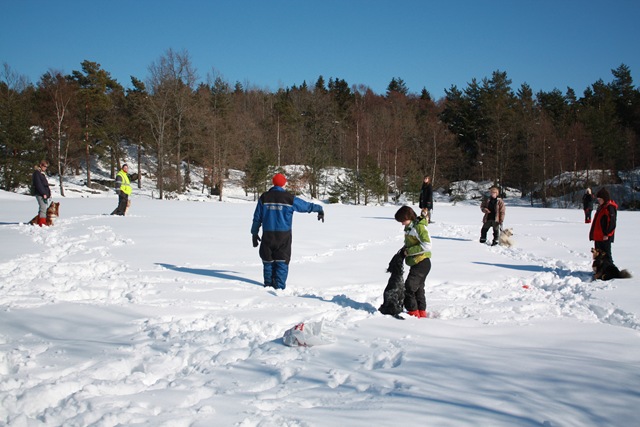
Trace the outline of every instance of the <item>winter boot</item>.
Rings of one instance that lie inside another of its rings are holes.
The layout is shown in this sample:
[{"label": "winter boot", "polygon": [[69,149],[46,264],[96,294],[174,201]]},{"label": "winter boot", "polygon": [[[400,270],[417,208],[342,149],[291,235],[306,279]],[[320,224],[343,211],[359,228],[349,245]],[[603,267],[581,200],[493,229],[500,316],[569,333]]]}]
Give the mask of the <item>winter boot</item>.
[{"label": "winter boot", "polygon": [[420,317],[420,313],[419,310],[411,310],[413,311],[408,311],[407,314],[411,316],[418,317],[418,318]]},{"label": "winter boot", "polygon": [[427,314],[426,310],[418,310],[419,316],[417,317],[423,318],[427,318],[428,316],[428,312]]},{"label": "winter boot", "polygon": [[46,225],[46,220],[47,220],[45,216],[45,218],[39,217],[38,218],[38,224],[41,228],[44,225]]}]

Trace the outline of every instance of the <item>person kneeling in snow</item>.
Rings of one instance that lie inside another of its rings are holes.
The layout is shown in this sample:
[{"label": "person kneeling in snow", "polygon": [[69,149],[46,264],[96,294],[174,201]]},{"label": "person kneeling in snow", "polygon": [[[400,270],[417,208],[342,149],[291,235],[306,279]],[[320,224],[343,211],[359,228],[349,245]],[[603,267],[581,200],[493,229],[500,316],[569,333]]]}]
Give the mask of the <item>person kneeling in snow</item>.
[{"label": "person kneeling in snow", "polygon": [[426,318],[427,314],[426,309],[425,280],[431,269],[431,241],[429,233],[427,229],[428,218],[422,216],[418,217],[412,208],[408,206],[403,206],[395,213],[395,219],[404,225],[405,262],[410,268],[409,273],[405,282],[405,297],[404,304],[408,314],[412,316]]},{"label": "person kneeling in snow", "polygon": [[[293,212],[318,212],[318,220],[324,221],[324,212],[322,206],[304,201],[283,189],[287,181],[283,174],[274,174],[272,181],[274,186],[260,196],[254,214],[251,230],[253,247],[257,247],[261,240],[259,254],[263,262],[264,286],[279,289],[285,289],[291,255]],[[263,229],[262,241],[258,235],[261,225]]]}]

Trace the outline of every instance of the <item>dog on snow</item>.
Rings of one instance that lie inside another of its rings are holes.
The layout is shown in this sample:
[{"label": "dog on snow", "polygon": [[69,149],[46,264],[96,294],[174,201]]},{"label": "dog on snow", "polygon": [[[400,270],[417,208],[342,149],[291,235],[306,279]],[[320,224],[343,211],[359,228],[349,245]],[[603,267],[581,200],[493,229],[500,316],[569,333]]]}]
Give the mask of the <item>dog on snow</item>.
[{"label": "dog on snow", "polygon": [[513,235],[513,229],[511,228],[506,228],[508,229],[501,230],[499,237],[499,245],[507,247],[510,247],[514,245],[514,241],[512,237]]},{"label": "dog on snow", "polygon": [[[59,215],[59,208],[60,202],[52,202],[47,209],[46,214],[46,226],[50,226],[54,225],[54,221]],[[33,225],[37,225],[38,221],[39,215],[37,215],[27,224]]]},{"label": "dog on snow", "polygon": [[617,266],[615,266],[608,257],[606,252],[599,249],[591,248],[593,260],[592,266],[594,274],[594,280],[608,280],[620,278],[632,278],[631,274],[626,270],[619,270]]},{"label": "dog on snow", "polygon": [[387,272],[391,274],[386,287],[383,293],[383,304],[380,306],[379,311],[384,314],[393,316],[400,319],[404,319],[399,314],[403,312],[404,306],[404,295],[405,291],[404,278],[404,260],[405,256],[404,252],[404,248],[402,248],[393,256],[388,265]]}]

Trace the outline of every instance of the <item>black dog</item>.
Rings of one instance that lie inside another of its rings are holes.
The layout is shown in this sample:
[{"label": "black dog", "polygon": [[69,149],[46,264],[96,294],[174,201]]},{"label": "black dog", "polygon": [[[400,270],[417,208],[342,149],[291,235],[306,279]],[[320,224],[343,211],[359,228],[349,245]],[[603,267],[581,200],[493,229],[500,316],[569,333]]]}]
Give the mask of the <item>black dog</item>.
[{"label": "black dog", "polygon": [[380,306],[379,311],[384,314],[393,316],[399,319],[404,319],[399,314],[403,312],[404,306],[404,299],[405,289],[403,272],[404,274],[404,247],[392,257],[386,272],[392,273],[383,294],[383,304]]},{"label": "black dog", "polygon": [[626,270],[619,270],[617,266],[611,262],[607,256],[607,253],[599,249],[592,248],[593,261],[592,266],[594,274],[594,280],[608,280],[620,278],[631,278],[631,274]]}]

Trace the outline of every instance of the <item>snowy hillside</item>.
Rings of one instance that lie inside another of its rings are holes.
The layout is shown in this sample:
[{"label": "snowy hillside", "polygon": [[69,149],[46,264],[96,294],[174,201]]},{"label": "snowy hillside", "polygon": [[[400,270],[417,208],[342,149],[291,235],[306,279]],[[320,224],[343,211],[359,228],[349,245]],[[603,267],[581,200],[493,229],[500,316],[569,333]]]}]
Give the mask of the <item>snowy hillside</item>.
[{"label": "snowy hillside", "polygon": [[[547,196],[542,201],[542,195],[546,194],[540,184],[531,193],[506,186],[502,188],[502,193],[510,203],[537,207],[566,208],[580,207],[585,188],[590,186],[596,189],[601,184],[606,185],[613,198],[618,201],[622,209],[640,209],[640,168],[632,171],[618,172],[593,170],[589,171],[567,172],[548,180],[544,183],[548,190]],[[92,165],[91,171],[92,181],[97,188],[87,188],[85,174],[64,177],[65,198],[88,197],[112,197],[111,179],[107,167],[100,163]],[[443,187],[436,184],[434,188],[434,200],[440,202],[474,201],[486,197],[493,182],[464,180],[450,183]],[[205,174],[202,168],[191,165],[189,176],[190,183],[184,192],[178,193],[165,191],[164,198],[172,200],[207,201],[219,200],[220,196],[210,194],[210,189],[203,185]],[[141,175],[141,186],[135,180],[132,184],[136,190],[136,198],[159,198],[159,192],[150,172],[155,168],[154,160],[149,158],[139,165],[133,161],[128,161],[130,166],[129,173]],[[255,201],[257,196],[243,188],[245,172],[239,170],[229,169],[224,180],[222,201],[229,202]],[[319,199],[328,201],[330,192],[337,179],[345,180],[347,172],[344,168],[330,167],[321,171],[318,186]],[[285,165],[281,167],[289,179],[289,189],[299,194],[309,196],[309,184],[304,178],[306,168],[302,165]],[[413,201],[407,194],[389,194],[388,200],[404,205]],[[60,194],[57,177],[48,177],[54,193]],[[135,149],[127,146],[129,160],[136,158]],[[28,188],[22,187],[16,192],[28,195]],[[393,189],[396,183],[390,177],[389,188]],[[183,164],[183,173],[188,168]]]}]

